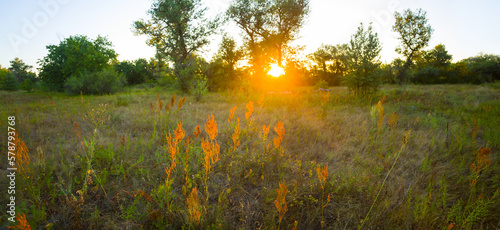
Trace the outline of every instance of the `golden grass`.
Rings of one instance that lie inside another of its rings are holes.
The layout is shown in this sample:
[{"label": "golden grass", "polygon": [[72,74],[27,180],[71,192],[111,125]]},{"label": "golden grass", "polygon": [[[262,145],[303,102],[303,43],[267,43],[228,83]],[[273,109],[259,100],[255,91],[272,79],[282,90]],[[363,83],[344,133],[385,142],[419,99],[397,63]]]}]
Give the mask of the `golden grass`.
[{"label": "golden grass", "polygon": [[[154,229],[164,225],[169,229],[191,228],[240,229],[320,229],[354,229],[363,221],[363,228],[432,229],[449,227],[452,221],[454,228],[498,229],[500,208],[496,192],[500,182],[498,158],[499,140],[498,135],[499,115],[498,88],[487,86],[411,86],[406,92],[391,86],[383,87],[381,93],[369,98],[355,99],[341,88],[335,88],[324,103],[325,94],[304,91],[290,95],[251,93],[236,93],[230,98],[210,93],[204,102],[196,103],[190,95],[177,101],[172,93],[140,91],[123,95],[69,97],[62,95],[9,93],[0,98],[0,125],[4,128],[7,115],[15,114],[19,122],[17,128],[27,148],[38,150],[27,154],[31,159],[27,168],[33,172],[33,184],[21,179],[19,186],[26,188],[33,187],[34,195],[22,194],[18,198],[26,203],[40,201],[41,208],[34,211],[24,206],[18,207],[34,227],[39,228],[53,223],[54,229],[66,226],[104,226],[97,223],[107,223],[109,228],[132,226]],[[81,158],[86,154],[84,141],[94,137],[96,155],[89,169]],[[396,154],[408,129],[413,133],[400,154]],[[268,146],[279,148],[280,158],[277,165]],[[83,184],[97,185],[101,181],[102,189],[82,191]],[[128,98],[128,105],[115,105],[116,97]],[[172,114],[151,112],[162,106]],[[244,115],[248,122],[242,128],[238,122]],[[472,217],[474,210],[481,210],[485,215]],[[253,101],[257,101],[259,111],[254,114]],[[156,123],[158,135],[150,135]],[[376,117],[369,114],[373,105]],[[168,195],[165,185],[171,183]],[[276,205],[275,200],[279,200],[280,211]],[[176,105],[178,111],[170,111]]]}]

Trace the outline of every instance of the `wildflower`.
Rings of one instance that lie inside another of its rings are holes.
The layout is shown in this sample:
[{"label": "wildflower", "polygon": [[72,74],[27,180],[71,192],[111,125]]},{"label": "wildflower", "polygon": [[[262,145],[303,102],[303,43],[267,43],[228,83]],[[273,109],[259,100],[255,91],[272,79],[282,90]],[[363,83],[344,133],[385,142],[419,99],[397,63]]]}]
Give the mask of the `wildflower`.
[{"label": "wildflower", "polygon": [[240,142],[239,140],[240,130],[240,120],[238,116],[237,120],[237,124],[235,128],[234,134],[232,136],[233,143],[234,145],[234,149],[235,149],[239,146]]},{"label": "wildflower", "polygon": [[207,121],[205,124],[205,131],[209,136],[211,141],[215,140],[216,137],[218,133],[217,123],[215,119],[213,114],[211,114],[207,120]]},{"label": "wildflower", "polygon": [[16,226],[8,227],[10,229],[29,230],[31,230],[31,225],[30,227],[29,223],[26,218],[25,214],[18,214],[16,217],[17,222],[18,222]]},{"label": "wildflower", "polygon": [[168,107],[172,108],[173,108],[173,107],[175,103],[176,96],[174,93],[172,97],[171,96],[170,106]]},{"label": "wildflower", "polygon": [[279,182],[279,187],[277,191],[277,197],[274,202],[276,208],[277,208],[279,215],[279,223],[281,223],[282,218],[286,212],[287,211],[286,196],[289,191],[286,186],[285,183],[285,181],[284,178],[282,182]]},{"label": "wildflower", "polygon": [[393,132],[393,130],[397,125],[397,123],[400,117],[396,112],[394,112],[390,115],[389,120],[389,122],[388,122],[391,128],[391,132]]},{"label": "wildflower", "polygon": [[197,224],[199,223],[201,218],[202,208],[199,201],[198,192],[196,187],[194,187],[189,195],[186,200],[186,203],[188,207],[188,211],[190,215],[190,219],[193,223]]},{"label": "wildflower", "polygon": [[121,141],[121,146],[124,147],[125,145],[125,135],[123,134]]},{"label": "wildflower", "polygon": [[200,125],[198,125],[195,129],[194,134],[196,139],[201,133]]},{"label": "wildflower", "polygon": [[283,138],[285,134],[284,123],[281,121],[275,125],[274,129],[278,136],[273,139],[273,142],[276,149],[278,149],[280,146],[283,140]]},{"label": "wildflower", "polygon": [[179,111],[181,109],[186,98],[187,97],[184,97],[180,99],[178,103],[177,110]]},{"label": "wildflower", "polygon": [[327,164],[322,170],[320,164],[317,164],[316,170],[318,177],[319,178],[322,189],[324,189],[324,185],[328,176],[328,162]]},{"label": "wildflower", "polygon": [[267,137],[270,130],[270,124],[269,126],[263,125],[263,139],[264,141],[267,140]]},{"label": "wildflower", "polygon": [[246,107],[248,111],[245,114],[245,118],[248,120],[253,112],[254,110],[253,102],[251,100],[250,102],[246,104]]},{"label": "wildflower", "polygon": [[229,119],[228,117],[228,121],[231,125],[232,120],[234,117],[235,109],[236,111],[237,106],[235,106],[230,110]]},{"label": "wildflower", "polygon": [[177,124],[177,128],[174,133],[175,133],[175,139],[178,144],[182,138],[183,139],[185,137],[185,133],[182,129],[182,122],[181,122]]}]

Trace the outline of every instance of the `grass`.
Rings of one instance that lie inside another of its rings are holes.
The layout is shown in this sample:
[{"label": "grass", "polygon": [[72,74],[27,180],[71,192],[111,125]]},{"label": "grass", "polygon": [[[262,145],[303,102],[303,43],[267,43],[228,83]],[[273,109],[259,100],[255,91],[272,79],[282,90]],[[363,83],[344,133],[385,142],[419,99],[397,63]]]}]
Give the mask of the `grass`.
[{"label": "grass", "polygon": [[[500,83],[483,85],[448,85],[410,86],[402,92],[398,86],[384,86],[377,94],[364,98],[353,98],[343,87],[333,88],[329,94],[322,94],[303,88],[290,94],[247,92],[243,89],[219,93],[210,93],[199,102],[189,95],[180,107],[180,95],[158,89],[136,89],[120,94],[104,96],[69,96],[53,93],[0,92],[0,128],[6,132],[8,116],[16,116],[16,129],[25,145],[30,161],[19,162],[24,169],[16,179],[16,208],[19,227],[66,229],[352,229],[500,229],[500,167],[498,154],[500,145]],[[2,212],[0,226],[9,226],[7,212]],[[0,149],[7,149],[7,136],[1,134]],[[2,203],[8,203],[9,196],[5,190],[0,196]],[[8,187],[8,178],[2,175],[0,182],[2,188]],[[7,155],[0,159],[3,173],[7,165]]]}]

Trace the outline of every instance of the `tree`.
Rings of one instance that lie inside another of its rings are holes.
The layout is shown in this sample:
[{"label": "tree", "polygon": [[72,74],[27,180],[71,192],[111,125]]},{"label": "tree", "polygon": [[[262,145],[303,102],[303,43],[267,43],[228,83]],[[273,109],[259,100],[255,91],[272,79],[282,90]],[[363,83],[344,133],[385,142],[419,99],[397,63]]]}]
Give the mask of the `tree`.
[{"label": "tree", "polygon": [[415,55],[414,56],[415,61],[416,65],[412,69],[413,74],[412,82],[416,83],[425,84],[433,84],[452,83],[448,80],[450,71],[449,67],[451,63],[452,56],[448,52],[443,44],[439,44],[433,49],[426,51],[422,51]]},{"label": "tree", "polygon": [[17,90],[19,85],[17,80],[16,78],[9,69],[3,68],[2,69],[0,65],[0,89],[9,91],[13,91]]},{"label": "tree", "polygon": [[219,17],[213,20],[205,20],[204,15],[207,9],[201,7],[201,0],[156,0],[148,12],[151,17],[149,21],[140,20],[134,22],[134,33],[137,35],[148,35],[147,45],[156,47],[158,54],[167,56],[174,64],[174,71],[175,75],[179,81],[179,85],[182,91],[187,92],[189,91],[192,76],[184,76],[180,74],[183,69],[187,68],[189,64],[197,62],[189,59],[206,45],[210,43],[208,37],[216,32],[221,25],[221,21]]},{"label": "tree", "polygon": [[340,85],[340,80],[345,74],[347,70],[346,67],[347,57],[346,53],[347,49],[347,44],[340,44],[335,46],[331,45],[322,45],[313,53],[307,56],[319,69],[312,70],[316,73],[317,80],[322,80],[326,81],[330,85]]},{"label": "tree", "polygon": [[441,44],[437,44],[432,50],[425,52],[424,58],[425,58],[427,63],[430,64],[435,67],[446,67],[451,64],[452,56],[453,55],[450,55],[446,49],[445,45]]},{"label": "tree", "polygon": [[243,50],[238,48],[234,39],[225,33],[220,44],[217,54],[213,58],[209,66],[208,82],[210,90],[224,89],[225,88],[234,87],[240,75],[239,71],[236,68],[238,61],[242,60],[243,54]]},{"label": "tree", "polygon": [[29,80],[34,82],[36,79],[36,74],[29,71],[32,67],[32,66],[25,64],[24,61],[16,57],[14,60],[10,61],[11,65],[9,69],[11,72],[15,77],[19,83],[26,81],[24,80]]},{"label": "tree", "polygon": [[252,72],[255,77],[262,77],[271,56],[276,60],[279,66],[282,66],[283,60],[291,50],[290,43],[298,38],[298,33],[303,25],[309,12],[309,0],[233,0],[230,5],[227,12],[228,17],[231,18],[244,33],[245,45],[250,56],[250,62],[252,65]]},{"label": "tree", "polygon": [[63,91],[66,80],[73,75],[80,75],[85,72],[97,72],[110,65],[112,61],[116,60],[117,55],[112,48],[112,44],[104,37],[98,36],[96,40],[92,40],[85,36],[81,35],[75,35],[64,40],[58,45],[50,45],[46,46],[49,52],[47,56],[46,56],[38,62],[41,66],[39,75],[43,83],[49,87],[50,90]]},{"label": "tree", "polygon": [[347,65],[349,73],[344,78],[344,82],[350,90],[357,94],[365,94],[374,89],[380,84],[380,80],[378,76],[375,72],[380,64],[380,57],[381,45],[377,33],[373,33],[371,23],[367,30],[365,30],[362,22],[356,32],[351,38],[347,51],[348,60]]},{"label": "tree", "polygon": [[411,64],[413,56],[426,46],[427,46],[431,37],[433,30],[430,25],[427,24],[426,12],[420,9],[413,13],[410,9],[404,11],[403,15],[397,12],[394,13],[395,19],[395,24],[392,30],[400,34],[398,39],[402,42],[400,46],[396,48],[396,52],[406,57],[406,61],[402,71],[400,71],[398,78],[400,84],[408,82],[407,71]]},{"label": "tree", "polygon": [[132,85],[144,83],[148,80],[152,80],[154,73],[154,68],[146,59],[140,58],[134,61],[125,61],[118,63],[114,63],[114,67],[117,72],[123,74],[126,78],[128,85]]}]

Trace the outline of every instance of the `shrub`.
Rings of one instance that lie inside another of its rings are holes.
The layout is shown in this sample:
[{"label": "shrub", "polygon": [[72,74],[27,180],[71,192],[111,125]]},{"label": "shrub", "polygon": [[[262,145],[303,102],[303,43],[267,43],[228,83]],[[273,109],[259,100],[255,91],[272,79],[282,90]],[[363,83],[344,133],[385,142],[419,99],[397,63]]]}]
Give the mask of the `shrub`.
[{"label": "shrub", "polygon": [[2,88],[3,90],[12,91],[18,90],[19,86],[19,85],[16,78],[12,73],[9,72],[3,76]]},{"label": "shrub", "polygon": [[98,72],[91,73],[87,72],[79,75],[73,75],[66,81],[65,85],[67,93],[72,94],[80,94],[80,92],[84,94],[108,94],[116,92],[124,85],[125,81],[125,77],[121,74],[117,74],[114,70],[110,68],[106,68]]},{"label": "shrub", "polygon": [[320,79],[322,80],[318,80],[315,85],[315,88],[320,89],[327,89],[328,87],[328,82],[324,80]]},{"label": "shrub", "polygon": [[27,92],[31,92],[33,91],[35,87],[35,83],[31,80],[30,79],[26,79],[20,84],[20,88],[23,90],[26,90]]}]

